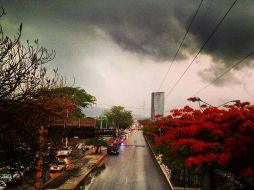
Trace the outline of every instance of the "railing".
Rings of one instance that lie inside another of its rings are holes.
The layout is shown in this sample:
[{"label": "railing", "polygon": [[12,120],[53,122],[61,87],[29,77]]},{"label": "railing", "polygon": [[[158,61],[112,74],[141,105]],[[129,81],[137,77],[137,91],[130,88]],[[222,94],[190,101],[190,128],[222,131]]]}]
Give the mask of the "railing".
[{"label": "railing", "polygon": [[206,180],[202,179],[202,174],[198,172],[191,171],[185,170],[172,170],[171,173],[171,179],[170,179],[174,187],[193,188],[198,188],[201,186],[202,180],[203,182]]},{"label": "railing", "polygon": [[182,169],[183,170],[172,170],[171,173],[171,179],[170,179],[174,187],[182,187],[183,189],[192,188],[199,188],[203,190],[226,190],[224,189],[231,190],[236,190],[243,189],[244,185],[235,179],[235,177],[232,173],[225,171],[216,169],[210,173],[206,172],[202,172],[186,170]]}]

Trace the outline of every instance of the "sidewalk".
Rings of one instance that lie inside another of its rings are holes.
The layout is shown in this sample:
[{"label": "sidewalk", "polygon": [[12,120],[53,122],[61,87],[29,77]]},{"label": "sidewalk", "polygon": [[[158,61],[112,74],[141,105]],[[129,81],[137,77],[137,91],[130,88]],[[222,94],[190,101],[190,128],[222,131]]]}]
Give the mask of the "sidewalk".
[{"label": "sidewalk", "polygon": [[59,189],[71,190],[76,189],[81,183],[92,171],[94,169],[102,163],[104,162],[106,154],[102,153],[101,155],[97,155],[93,154],[84,156],[79,162],[64,172],[63,172],[57,177],[50,181],[45,185],[44,189],[56,189],[61,190]]},{"label": "sidewalk", "polygon": [[152,148],[152,147],[149,142],[145,135],[144,136],[145,140],[148,145],[149,149],[150,149],[155,162],[157,163],[157,165],[162,172],[165,177],[166,178],[168,182],[170,187],[171,187],[171,190],[202,190],[199,188],[193,188],[181,187],[177,187],[173,186],[170,180],[170,171],[168,171],[168,170],[165,166],[165,165],[161,163],[160,158],[157,156],[156,155]]},{"label": "sidewalk", "polygon": [[152,148],[152,147],[149,142],[145,135],[144,134],[144,138],[151,152],[153,158],[158,168],[160,169],[168,183],[171,189],[171,190],[175,190],[170,180],[170,175],[169,173],[162,163],[159,162],[155,153]]}]

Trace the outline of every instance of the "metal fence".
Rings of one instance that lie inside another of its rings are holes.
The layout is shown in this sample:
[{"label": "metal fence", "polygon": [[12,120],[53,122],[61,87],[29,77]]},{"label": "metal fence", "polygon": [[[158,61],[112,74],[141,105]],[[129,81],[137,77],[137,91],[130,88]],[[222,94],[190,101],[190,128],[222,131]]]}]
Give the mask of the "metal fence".
[{"label": "metal fence", "polygon": [[202,190],[249,190],[254,189],[254,187],[250,187],[243,184],[236,180],[233,174],[229,172],[220,170],[213,170],[213,171],[209,173],[207,172],[193,171],[185,169],[180,169],[182,170],[172,170],[171,173],[171,177],[170,179],[174,187],[191,188],[198,188]]},{"label": "metal fence", "polygon": [[186,188],[188,187],[199,188],[201,184],[202,179],[201,178],[201,173],[197,172],[189,171],[184,169],[182,170],[172,170],[171,173],[171,179],[170,179],[174,187],[181,187]]}]

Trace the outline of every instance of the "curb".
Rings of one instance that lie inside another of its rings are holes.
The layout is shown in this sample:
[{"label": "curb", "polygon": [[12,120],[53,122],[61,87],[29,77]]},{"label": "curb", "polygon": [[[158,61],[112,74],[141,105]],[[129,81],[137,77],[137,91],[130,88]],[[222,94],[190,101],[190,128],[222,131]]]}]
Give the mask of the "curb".
[{"label": "curb", "polygon": [[[106,157],[106,154],[102,154],[101,156],[93,166],[83,175],[81,175],[80,179],[76,182],[68,189],[71,190],[79,189],[79,188],[81,184],[93,170],[101,164],[102,164]],[[60,185],[58,188],[53,189],[47,188],[48,185],[55,180],[56,180],[61,177],[66,177],[70,175],[65,171],[61,173],[56,177],[47,182],[44,186],[43,189],[54,190],[59,189]]]},{"label": "curb", "polygon": [[62,172],[58,175],[53,178],[52,178],[43,185],[42,189],[44,190],[45,189],[49,189],[47,188],[50,184],[51,183],[60,178],[67,178],[68,177],[68,173],[65,171]]},{"label": "curb", "polygon": [[164,167],[158,163],[158,159],[157,161],[156,156],[152,148],[145,135],[143,135],[146,142],[152,154],[153,159],[155,162],[157,166],[161,171],[163,175],[168,183],[171,189],[172,190],[174,190],[174,188],[171,182],[170,181],[169,177],[168,176],[165,171]]},{"label": "curb", "polygon": [[[60,173],[60,174],[50,179],[43,185],[42,189],[47,189],[47,186],[55,180],[57,180],[57,178],[65,177],[68,176],[68,172],[67,172],[70,168],[71,170],[72,165],[70,166],[66,169],[67,170]],[[79,161],[85,157],[85,155],[83,156],[79,159],[75,160],[74,164],[75,163]]]},{"label": "curb", "polygon": [[78,182],[72,189],[73,190],[78,189],[80,185],[91,172],[98,166],[102,163],[106,156],[106,154],[104,154],[96,163],[85,175],[81,177],[81,178]]}]

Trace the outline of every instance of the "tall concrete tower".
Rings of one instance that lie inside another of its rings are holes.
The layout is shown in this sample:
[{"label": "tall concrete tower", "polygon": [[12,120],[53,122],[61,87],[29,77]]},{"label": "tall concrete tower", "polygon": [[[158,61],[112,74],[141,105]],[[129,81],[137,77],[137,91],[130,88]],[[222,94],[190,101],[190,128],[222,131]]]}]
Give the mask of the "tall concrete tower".
[{"label": "tall concrete tower", "polygon": [[159,115],[164,115],[164,92],[154,92],[152,93],[151,102],[151,119],[153,120],[155,119],[155,115],[161,114]]}]

